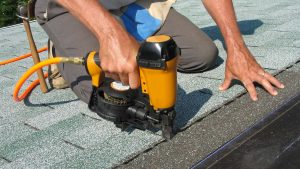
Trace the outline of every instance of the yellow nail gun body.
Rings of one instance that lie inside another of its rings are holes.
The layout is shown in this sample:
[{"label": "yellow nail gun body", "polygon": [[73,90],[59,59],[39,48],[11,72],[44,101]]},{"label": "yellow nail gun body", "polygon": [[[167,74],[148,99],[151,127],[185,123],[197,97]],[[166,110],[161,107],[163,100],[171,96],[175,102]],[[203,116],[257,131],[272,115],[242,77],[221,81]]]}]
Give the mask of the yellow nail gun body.
[{"label": "yellow nail gun body", "polygon": [[177,73],[176,69],[177,63],[177,59],[180,54],[180,50],[173,39],[165,35],[149,37],[141,46],[137,57],[137,61],[140,72],[141,88],[134,90],[126,87],[111,79],[106,78],[100,67],[99,55],[95,52],[91,52],[85,59],[85,66],[92,79],[93,91],[89,104],[89,108],[103,118],[114,122],[116,126],[122,128],[123,130],[130,126],[144,130],[152,128],[157,128],[162,129],[163,135],[165,138],[170,139],[174,133],[174,121],[176,114],[174,108],[176,100],[177,88]]}]

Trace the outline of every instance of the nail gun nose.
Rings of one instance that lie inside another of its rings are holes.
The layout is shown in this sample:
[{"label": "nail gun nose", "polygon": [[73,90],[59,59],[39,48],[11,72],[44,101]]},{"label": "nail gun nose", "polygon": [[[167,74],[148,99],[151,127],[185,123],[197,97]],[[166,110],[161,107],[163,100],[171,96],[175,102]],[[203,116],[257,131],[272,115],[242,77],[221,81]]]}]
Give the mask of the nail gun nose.
[{"label": "nail gun nose", "polygon": [[141,120],[147,120],[147,119],[152,121],[156,123],[159,123],[159,120],[151,117],[147,115],[147,110],[134,106],[130,106],[132,107],[128,107],[127,112],[129,115],[135,118],[137,118]]}]

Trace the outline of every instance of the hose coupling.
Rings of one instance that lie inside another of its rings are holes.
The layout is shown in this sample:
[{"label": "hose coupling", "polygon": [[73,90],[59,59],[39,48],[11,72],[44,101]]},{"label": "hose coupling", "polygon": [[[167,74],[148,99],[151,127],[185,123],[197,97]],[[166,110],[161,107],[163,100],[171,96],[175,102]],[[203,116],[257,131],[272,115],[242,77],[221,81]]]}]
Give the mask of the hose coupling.
[{"label": "hose coupling", "polygon": [[65,58],[67,57],[62,57],[62,58],[61,62],[75,64],[79,65],[83,65],[84,61],[84,58],[75,57],[71,57]]}]

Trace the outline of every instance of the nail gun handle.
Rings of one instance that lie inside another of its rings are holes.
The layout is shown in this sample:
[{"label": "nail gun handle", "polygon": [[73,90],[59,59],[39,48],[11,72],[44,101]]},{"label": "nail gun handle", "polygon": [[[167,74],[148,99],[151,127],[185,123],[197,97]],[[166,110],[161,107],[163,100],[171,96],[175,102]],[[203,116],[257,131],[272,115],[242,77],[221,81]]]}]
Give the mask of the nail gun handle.
[{"label": "nail gun handle", "polygon": [[87,72],[88,72],[92,79],[92,83],[93,87],[99,87],[104,80],[104,73],[101,68],[100,65],[100,60],[98,52],[92,51],[94,52],[87,53],[89,54],[85,57],[85,61],[84,64],[86,68]]}]

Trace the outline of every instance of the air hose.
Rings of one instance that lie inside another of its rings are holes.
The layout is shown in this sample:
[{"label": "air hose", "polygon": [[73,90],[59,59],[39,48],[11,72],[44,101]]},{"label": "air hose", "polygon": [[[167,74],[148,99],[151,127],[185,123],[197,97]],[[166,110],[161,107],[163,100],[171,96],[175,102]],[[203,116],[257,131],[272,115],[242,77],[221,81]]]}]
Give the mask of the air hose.
[{"label": "air hose", "polygon": [[[0,66],[1,66],[15,62],[29,57],[32,56],[32,53],[26,53],[28,54],[24,54],[15,58],[10,59],[2,61],[0,61]],[[33,88],[35,88],[39,83],[39,79],[36,79],[36,80],[32,82],[29,86],[19,98],[19,99],[23,100]],[[40,53],[45,51],[48,50],[48,47],[44,47],[42,48],[37,50],[37,53]],[[44,76],[44,78],[47,78],[48,77],[48,73],[45,73]]]},{"label": "air hose", "polygon": [[[33,55],[31,53],[27,53],[27,54],[22,55],[15,58],[9,59],[4,61],[0,61],[0,66],[3,65],[4,65],[14,62],[27,58]],[[48,47],[44,47],[40,49],[36,52],[40,53],[44,51],[48,50]]]},{"label": "air hose", "polygon": [[19,102],[23,100],[27,95],[39,82],[38,80],[35,80],[25,91],[21,96],[19,96],[19,92],[22,86],[27,79],[36,71],[44,67],[52,64],[65,63],[77,64],[82,65],[85,59],[77,57],[70,58],[60,57],[56,57],[54,58],[48,59],[40,62],[32,67],[26,72],[25,73],[17,83],[14,90],[13,95],[13,99],[17,102]]}]

